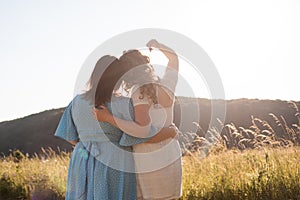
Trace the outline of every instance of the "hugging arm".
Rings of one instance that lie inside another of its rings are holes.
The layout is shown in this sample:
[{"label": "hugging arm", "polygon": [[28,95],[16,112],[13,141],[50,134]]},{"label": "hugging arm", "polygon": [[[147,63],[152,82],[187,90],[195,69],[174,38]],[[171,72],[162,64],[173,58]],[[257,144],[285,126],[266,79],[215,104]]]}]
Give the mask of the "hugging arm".
[{"label": "hugging arm", "polygon": [[149,105],[145,104],[141,104],[134,107],[135,115],[135,121],[129,121],[125,120],[115,117],[108,111],[106,107],[101,107],[102,109],[98,109],[94,108],[94,114],[96,118],[98,121],[107,122],[118,128],[129,135],[139,138],[146,138],[150,137],[151,138],[147,141],[150,143],[154,143],[162,141],[169,138],[174,137],[177,135],[177,128],[171,126],[171,127],[162,128],[160,131],[153,136],[152,134],[148,135],[151,130],[151,120],[149,116],[150,115],[144,114],[149,112]]},{"label": "hugging arm", "polygon": [[101,109],[98,109],[94,108],[94,114],[96,118],[98,121],[107,122],[118,128],[124,132],[132,136],[140,138],[144,138],[148,137],[151,126],[150,122],[150,118],[149,116],[140,114],[141,113],[148,113],[149,109],[148,106],[144,105],[140,105],[134,108],[135,112],[135,121],[130,121],[121,119],[112,115],[105,106],[101,106]]},{"label": "hugging arm", "polygon": [[[94,116],[98,121],[107,122],[120,129],[127,134],[139,138],[149,138],[149,142],[152,143],[159,142],[168,138],[176,136],[178,131],[176,127],[169,126],[171,127],[162,128],[158,133],[158,130],[154,128],[151,124],[151,119],[149,113],[150,105],[146,103],[135,104],[134,100],[137,98],[133,98],[134,110],[135,118],[134,116],[134,121],[125,120],[115,117],[108,111],[106,107],[102,106],[100,110],[95,108],[94,109]],[[138,95],[136,92],[133,96]]]},{"label": "hugging arm", "polygon": [[[143,124],[150,124],[151,122],[150,115],[149,117],[149,111],[150,107],[149,104],[140,104],[135,106],[134,105],[135,118],[135,122],[142,125]],[[169,138],[174,137],[177,135],[178,130],[176,126],[169,126],[171,127],[167,127],[163,128],[156,134],[147,141],[147,143],[155,143],[160,142]],[[151,130],[148,130],[147,135],[148,133]],[[148,114],[146,114],[147,112]]]},{"label": "hugging arm", "polygon": [[159,134],[157,134],[147,141],[147,143],[157,143],[165,140],[171,138],[176,138],[179,131],[177,127],[174,125],[171,126],[162,128],[158,133]]}]

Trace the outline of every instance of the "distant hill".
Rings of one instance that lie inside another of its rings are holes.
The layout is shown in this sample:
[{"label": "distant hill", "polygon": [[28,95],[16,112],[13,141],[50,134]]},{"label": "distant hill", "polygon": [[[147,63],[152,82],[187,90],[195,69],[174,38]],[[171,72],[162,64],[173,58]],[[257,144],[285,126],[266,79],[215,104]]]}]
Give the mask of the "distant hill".
[{"label": "distant hill", "polygon": [[31,154],[37,152],[41,152],[41,147],[50,147],[56,150],[58,145],[62,150],[69,150],[72,148],[69,144],[62,140],[53,136],[57,125],[64,110],[64,107],[59,109],[48,110],[37,114],[30,115],[26,117],[10,121],[7,121],[0,123],[0,152],[3,152],[4,154],[8,154],[10,150],[18,149],[24,152]]},{"label": "distant hill", "polygon": [[[271,126],[275,128],[275,131],[283,131],[279,128],[276,128],[276,124],[273,118],[268,114],[272,113],[279,117],[282,116],[284,117],[286,121],[288,126],[292,126],[292,124],[298,123],[296,116],[295,117],[296,112],[294,108],[286,101],[280,100],[270,100],[248,99],[242,98],[244,99],[226,100],[225,102],[222,100],[215,100],[215,106],[217,107],[226,104],[226,115],[224,124],[233,123],[237,127],[243,127],[248,128],[252,125],[251,120],[251,116],[262,119],[268,121]],[[196,120],[191,119],[196,116],[196,112],[200,112],[200,119],[198,122],[201,127],[205,132],[207,130],[211,119],[211,100],[199,98],[198,99],[192,98],[181,97],[176,100],[174,112],[175,113],[174,120],[176,125],[181,125],[182,131],[195,131],[195,127],[191,124],[180,124],[181,117],[184,117],[184,121],[191,122]],[[300,109],[300,102],[295,102],[299,109]],[[182,109],[186,113],[182,116]]]},{"label": "distant hill", "polygon": [[[0,123],[0,152],[6,155],[10,150],[19,149],[26,153],[32,154],[41,152],[41,147],[50,147],[57,151],[57,146],[62,150],[70,151],[73,148],[68,143],[58,138],[54,137],[54,133],[64,109],[63,107],[58,109],[49,110],[22,118],[10,121],[7,121]],[[265,120],[276,127],[275,123],[269,114],[272,113],[280,117],[281,115],[286,119],[288,126],[298,122],[295,116],[295,111],[286,101],[276,100],[239,99],[236,100],[229,100],[225,101],[227,108],[225,123],[233,123],[238,127],[249,127],[251,124],[251,115]],[[174,120],[176,124],[181,127],[181,131],[197,131],[196,127],[192,122],[197,120],[203,130],[207,131],[211,116],[211,101],[207,99],[201,99],[178,97],[175,104],[174,113]],[[225,102],[222,100],[216,100],[216,106]],[[300,102],[295,103],[300,107]],[[189,122],[184,124],[180,121]],[[199,114],[200,119],[196,118]]]}]

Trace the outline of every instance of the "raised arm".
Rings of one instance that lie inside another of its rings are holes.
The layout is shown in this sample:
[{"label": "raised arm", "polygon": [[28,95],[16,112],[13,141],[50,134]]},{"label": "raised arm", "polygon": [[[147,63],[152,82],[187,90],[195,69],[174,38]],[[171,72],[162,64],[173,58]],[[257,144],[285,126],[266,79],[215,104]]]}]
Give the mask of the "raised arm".
[{"label": "raised arm", "polygon": [[179,67],[179,64],[178,57],[175,51],[163,44],[158,42],[157,40],[153,39],[146,44],[146,46],[151,50],[153,49],[151,48],[156,48],[160,50],[168,59],[169,60],[167,66],[168,67],[174,70],[178,71]]},{"label": "raised arm", "polygon": [[174,95],[176,86],[178,81],[178,77],[179,63],[177,54],[170,48],[163,44],[158,42],[155,40],[150,40],[147,44],[147,45],[150,49],[155,48],[159,49],[168,59],[168,62],[165,73],[164,74],[160,81],[161,87],[163,89],[167,89],[171,101],[175,100],[174,99]]},{"label": "raised arm", "polygon": [[[149,136],[150,128],[150,120],[144,117],[145,113],[144,111],[147,109],[145,105],[139,105],[135,107],[136,118],[135,121],[129,121],[125,120],[115,117],[108,111],[106,107],[100,107],[103,109],[98,109],[94,108],[94,113],[95,117],[98,121],[107,122],[120,129],[124,132],[132,136],[140,138],[145,138]],[[178,130],[176,126],[172,126],[168,127],[164,127],[154,136],[146,142],[153,143],[157,143],[169,138],[176,137],[178,132]]]}]

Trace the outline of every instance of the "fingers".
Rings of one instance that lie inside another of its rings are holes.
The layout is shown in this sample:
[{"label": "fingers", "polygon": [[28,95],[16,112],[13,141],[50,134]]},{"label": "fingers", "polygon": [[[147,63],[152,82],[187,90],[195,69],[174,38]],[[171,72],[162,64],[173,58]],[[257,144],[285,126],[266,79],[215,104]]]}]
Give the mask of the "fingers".
[{"label": "fingers", "polygon": [[94,107],[93,110],[97,112],[100,110],[107,110],[107,107],[103,105],[100,105],[98,108]]},{"label": "fingers", "polygon": [[98,113],[99,115],[102,111],[103,113],[103,110],[107,110],[107,108],[106,107],[101,105],[99,108],[95,108],[95,106],[92,111],[93,112],[93,116],[97,119],[98,119]]},{"label": "fingers", "polygon": [[107,110],[107,109],[104,105],[100,105],[100,109]]},{"label": "fingers", "polygon": [[97,120],[97,109],[95,108],[94,107],[92,113],[94,118]]},{"label": "fingers", "polygon": [[99,111],[97,108],[93,108],[93,112],[92,110],[94,116],[96,117],[97,115],[98,110]]},{"label": "fingers", "polygon": [[168,58],[170,58],[175,56],[177,57],[176,53],[175,52],[175,51],[163,44],[158,42],[157,40],[153,39],[149,41],[146,45],[149,49],[151,52],[153,48],[156,48],[163,52]]},{"label": "fingers", "polygon": [[173,123],[168,127],[171,128],[174,130],[174,134],[172,138],[176,139],[177,141],[179,138],[179,132],[180,132],[177,126]]},{"label": "fingers", "polygon": [[104,117],[107,111],[107,108],[104,106],[99,106],[99,108],[95,108],[95,106],[92,111],[93,117],[98,121],[103,121],[103,117]]},{"label": "fingers", "polygon": [[160,46],[160,44],[156,41],[158,40],[153,39],[149,41],[146,45],[149,49],[151,51],[153,47],[155,48],[159,48]]},{"label": "fingers", "polygon": [[177,126],[173,123],[168,127],[175,129],[173,130],[177,130],[178,131],[179,130]]},{"label": "fingers", "polygon": [[97,109],[95,108],[94,107],[92,111],[94,116],[96,115]]}]

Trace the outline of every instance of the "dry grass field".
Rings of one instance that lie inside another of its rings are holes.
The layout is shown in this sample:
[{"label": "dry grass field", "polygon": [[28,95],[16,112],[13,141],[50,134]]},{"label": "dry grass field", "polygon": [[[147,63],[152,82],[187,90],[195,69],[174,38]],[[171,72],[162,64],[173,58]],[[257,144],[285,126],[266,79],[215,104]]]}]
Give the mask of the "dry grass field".
[{"label": "dry grass field", "polygon": [[[191,154],[183,157],[183,199],[279,199],[300,199],[300,147],[295,147],[283,148],[279,148],[241,151],[235,150],[227,150],[211,153],[206,157],[201,159],[195,154]],[[70,155],[65,153],[57,154],[50,150],[46,150],[44,158],[28,158],[19,154],[4,158],[0,164],[0,199],[64,199],[65,189],[69,159]]]},{"label": "dry grass field", "polygon": [[[244,199],[254,200],[265,199],[271,200],[294,199],[300,199],[300,115],[298,107],[291,101],[291,105],[294,109],[298,122],[289,126],[283,117],[270,114],[275,123],[276,127],[272,126],[270,122],[258,118],[252,117],[252,124],[248,128],[241,127],[237,127],[232,123],[224,124],[222,130],[210,129],[204,138],[201,132],[196,133],[190,133],[189,139],[193,139],[189,141],[185,141],[183,161],[183,195],[181,199],[221,199],[225,200]],[[8,156],[2,157],[0,161],[0,199],[30,199],[34,200],[45,199],[64,199],[66,187],[66,180],[70,154],[63,151],[58,153],[50,148],[48,149],[43,149],[43,154],[34,156],[25,155],[18,151],[14,151]],[[282,130],[279,132],[275,130]]]}]

